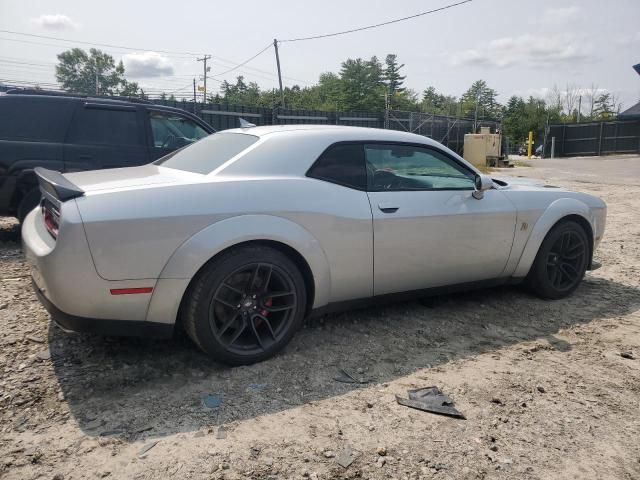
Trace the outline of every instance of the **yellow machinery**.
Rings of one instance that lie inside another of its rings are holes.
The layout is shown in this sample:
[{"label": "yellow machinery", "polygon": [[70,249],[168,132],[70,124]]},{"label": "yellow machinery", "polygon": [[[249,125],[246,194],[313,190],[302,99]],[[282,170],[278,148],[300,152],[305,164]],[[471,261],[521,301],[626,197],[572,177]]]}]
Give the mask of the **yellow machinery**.
[{"label": "yellow machinery", "polygon": [[465,134],[464,139],[464,143],[463,158],[476,166],[505,167],[511,166],[505,156],[502,155],[501,149],[502,137],[500,133],[491,134],[489,127],[481,127],[480,133],[474,134]]}]

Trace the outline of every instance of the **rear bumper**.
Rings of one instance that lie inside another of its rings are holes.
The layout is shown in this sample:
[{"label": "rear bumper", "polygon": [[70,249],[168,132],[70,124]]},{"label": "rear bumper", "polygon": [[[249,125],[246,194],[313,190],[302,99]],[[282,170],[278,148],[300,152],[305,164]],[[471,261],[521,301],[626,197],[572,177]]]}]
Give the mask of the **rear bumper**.
[{"label": "rear bumper", "polygon": [[173,324],[169,324],[153,322],[102,319],[81,317],[65,313],[53,304],[43,293],[34,280],[32,280],[32,286],[40,302],[50,314],[53,321],[65,330],[77,332],[114,336],[129,336],[153,338],[170,338],[173,334]]}]

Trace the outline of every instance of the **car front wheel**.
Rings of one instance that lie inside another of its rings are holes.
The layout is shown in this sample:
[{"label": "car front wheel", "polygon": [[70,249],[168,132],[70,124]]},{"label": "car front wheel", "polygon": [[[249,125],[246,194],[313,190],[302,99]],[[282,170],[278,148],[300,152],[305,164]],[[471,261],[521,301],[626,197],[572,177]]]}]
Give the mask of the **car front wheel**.
[{"label": "car front wheel", "polygon": [[183,310],[183,323],[186,331],[193,341],[205,352],[221,362],[233,365],[251,364],[269,358],[285,346],[302,323],[306,306],[306,292],[303,277],[294,263],[283,252],[264,246],[243,246],[223,253],[212,261],[198,274],[189,290]]},{"label": "car front wheel", "polygon": [[557,299],[565,297],[572,293],[578,286],[584,276],[589,261],[590,247],[587,235],[583,227],[574,221],[566,220],[553,227],[547,235],[540,248],[528,277],[528,283],[534,293],[543,298],[552,299]]}]

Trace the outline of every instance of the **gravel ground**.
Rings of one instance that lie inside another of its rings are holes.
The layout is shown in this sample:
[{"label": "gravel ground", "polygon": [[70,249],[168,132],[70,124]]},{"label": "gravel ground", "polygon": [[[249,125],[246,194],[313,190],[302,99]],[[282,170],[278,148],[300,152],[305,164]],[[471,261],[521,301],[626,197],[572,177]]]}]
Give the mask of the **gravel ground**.
[{"label": "gravel ground", "polygon": [[[609,205],[607,232],[596,257],[604,267],[589,274],[572,298],[553,302],[538,300],[519,288],[499,288],[330,316],[309,322],[280,356],[250,367],[227,368],[203,356],[182,336],[167,342],[67,334],[54,327],[34,296],[20,248],[18,227],[13,220],[0,219],[0,475],[5,479],[157,478],[301,478],[576,479],[640,479],[640,180],[613,181],[607,175],[619,163],[585,161],[580,170],[585,179],[564,167],[538,160],[532,168],[509,169],[508,174],[534,176],[601,196]],[[407,389],[436,384],[453,399],[467,420],[434,415],[397,405],[395,394],[405,395]],[[341,383],[334,379],[342,368],[368,383]],[[209,394],[222,401],[218,408],[208,408],[203,401]],[[354,462],[345,469],[337,463],[350,452]]]}]

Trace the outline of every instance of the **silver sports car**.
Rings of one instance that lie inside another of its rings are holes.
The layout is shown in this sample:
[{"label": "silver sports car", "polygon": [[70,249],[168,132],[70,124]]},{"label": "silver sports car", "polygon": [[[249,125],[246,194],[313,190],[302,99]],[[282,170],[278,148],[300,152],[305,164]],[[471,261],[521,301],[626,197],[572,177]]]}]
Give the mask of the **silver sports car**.
[{"label": "silver sports car", "polygon": [[350,127],[298,125],[243,128],[216,133],[146,166],[65,174],[36,168],[43,195],[42,206],[29,214],[22,227],[23,246],[31,266],[35,291],[56,322],[65,329],[109,334],[169,336],[178,323],[201,349],[223,362],[239,365],[263,360],[284,347],[308,314],[346,308],[365,301],[431,294],[480,286],[524,282],[539,296],[553,300],[570,294],[593,265],[593,253],[603,236],[607,206],[594,196],[546,186],[492,180],[453,152],[428,138],[404,132]]}]

